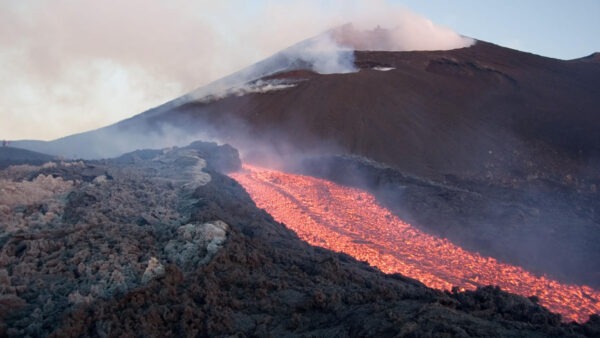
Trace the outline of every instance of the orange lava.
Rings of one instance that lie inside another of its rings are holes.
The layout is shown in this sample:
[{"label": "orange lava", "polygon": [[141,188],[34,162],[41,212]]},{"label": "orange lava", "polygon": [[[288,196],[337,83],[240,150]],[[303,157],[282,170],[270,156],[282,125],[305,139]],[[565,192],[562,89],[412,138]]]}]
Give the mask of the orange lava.
[{"label": "orange lava", "polygon": [[495,259],[464,250],[448,241],[425,233],[400,220],[378,204],[372,195],[358,189],[340,186],[328,181],[307,176],[296,175],[245,165],[243,171],[230,175],[245,188],[259,207],[265,209],[278,221],[284,223],[302,238],[311,244],[346,253],[371,264],[388,273],[398,273],[419,280],[429,287],[449,290],[454,286],[466,289],[474,289],[478,286],[497,285],[509,292],[527,296],[535,295],[540,299],[540,303],[552,311],[563,315],[564,319],[584,322],[591,313],[600,313],[600,291],[587,286],[562,284],[543,276],[537,276],[519,267],[499,262]]}]

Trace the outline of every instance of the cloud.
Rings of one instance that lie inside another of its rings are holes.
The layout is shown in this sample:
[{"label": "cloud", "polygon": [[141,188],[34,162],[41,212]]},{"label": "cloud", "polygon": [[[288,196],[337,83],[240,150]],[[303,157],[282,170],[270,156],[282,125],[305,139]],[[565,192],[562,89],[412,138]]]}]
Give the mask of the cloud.
[{"label": "cloud", "polygon": [[[405,9],[378,0],[320,1],[251,1],[234,0],[221,2],[209,1],[165,0],[91,1],[57,0],[10,1],[0,4],[0,74],[3,80],[0,86],[0,138],[25,138],[50,139],[95,128],[115,122],[167,101],[267,57],[295,43],[347,22],[353,22],[358,29],[372,29],[378,25],[391,28],[394,49],[452,49],[462,38],[455,33],[439,27]],[[322,67],[332,66],[319,60]]]}]

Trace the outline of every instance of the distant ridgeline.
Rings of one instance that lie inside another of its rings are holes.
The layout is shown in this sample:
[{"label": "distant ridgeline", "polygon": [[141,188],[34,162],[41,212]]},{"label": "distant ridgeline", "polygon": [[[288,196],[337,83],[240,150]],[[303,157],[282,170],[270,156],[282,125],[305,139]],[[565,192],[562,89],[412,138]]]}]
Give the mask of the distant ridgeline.
[{"label": "distant ridgeline", "polygon": [[8,142],[3,140],[3,145],[0,149],[0,169],[3,169],[11,165],[28,164],[35,165],[39,165],[56,159],[55,156],[48,155],[24,149],[17,148],[8,146]]}]

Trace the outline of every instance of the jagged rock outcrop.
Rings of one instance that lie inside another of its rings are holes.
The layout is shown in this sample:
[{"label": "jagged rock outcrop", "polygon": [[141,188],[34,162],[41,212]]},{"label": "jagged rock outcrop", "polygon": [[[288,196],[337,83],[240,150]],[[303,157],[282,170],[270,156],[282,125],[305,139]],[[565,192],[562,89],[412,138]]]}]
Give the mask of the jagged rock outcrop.
[{"label": "jagged rock outcrop", "polygon": [[310,246],[255,205],[239,184],[213,169],[208,158],[220,159],[219,168],[236,169],[239,163],[235,149],[196,142],[189,147],[152,151],[138,151],[113,160],[14,168],[1,172],[2,178],[17,186],[40,186],[40,198],[3,202],[2,225],[7,217],[20,220],[19,226],[0,228],[0,335],[15,336],[281,336],[474,336],[593,336],[600,333],[600,320],[594,316],[586,325],[561,323],[560,318],[536,304],[535,300],[508,294],[494,288],[483,288],[473,292],[443,292],[429,289],[418,282],[399,275],[386,275],[346,255]]},{"label": "jagged rock outcrop", "polygon": [[[206,161],[199,155],[221,152],[221,165],[233,169],[240,163],[236,151],[229,147],[205,143],[196,143],[188,147],[145,152],[153,155],[132,164],[126,164],[123,158],[113,161],[50,163],[40,167],[27,166],[11,167],[2,173],[0,195],[0,286],[3,295],[1,303],[12,311],[1,311],[11,325],[6,334],[38,336],[50,332],[61,315],[82,304],[92,304],[98,300],[118,297],[165,274],[163,262],[177,264],[184,270],[206,264],[226,240],[227,225],[216,218],[212,223],[198,225],[199,230],[192,233],[192,238],[177,235],[179,230],[189,226],[187,208],[196,201],[190,196],[194,190],[210,182],[212,176],[205,171]],[[186,253],[190,258],[186,261],[177,260],[172,248],[185,246],[189,241],[195,251]],[[235,160],[227,162],[227,156]]]}]

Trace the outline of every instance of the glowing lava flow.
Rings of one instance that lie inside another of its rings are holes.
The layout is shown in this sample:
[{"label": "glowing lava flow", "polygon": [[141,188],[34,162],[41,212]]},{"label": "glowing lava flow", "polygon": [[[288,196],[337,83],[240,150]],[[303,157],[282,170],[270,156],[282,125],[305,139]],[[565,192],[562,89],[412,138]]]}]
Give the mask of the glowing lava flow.
[{"label": "glowing lava flow", "polygon": [[328,181],[306,176],[295,175],[244,165],[244,172],[231,174],[248,192],[259,207],[264,209],[280,222],[284,223],[302,238],[311,244],[346,253],[371,264],[388,273],[399,273],[419,280],[430,287],[449,290],[453,285],[470,290],[483,285],[499,285],[503,290],[526,296],[535,295],[540,299],[540,303],[554,312],[560,313],[567,319],[582,322],[588,319],[588,314],[600,312],[600,292],[587,286],[566,285],[544,277],[539,277],[519,267],[501,263],[494,259],[464,250],[446,240],[429,235],[405,223],[377,204],[373,196],[361,190],[340,186]]}]

